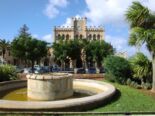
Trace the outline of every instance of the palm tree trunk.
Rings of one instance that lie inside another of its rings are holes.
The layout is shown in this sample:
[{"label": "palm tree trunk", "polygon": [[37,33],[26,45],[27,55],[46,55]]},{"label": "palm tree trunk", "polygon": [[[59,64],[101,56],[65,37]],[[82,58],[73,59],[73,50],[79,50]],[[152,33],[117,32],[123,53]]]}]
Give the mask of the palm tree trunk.
[{"label": "palm tree trunk", "polygon": [[2,64],[4,64],[4,56],[2,52]]},{"label": "palm tree trunk", "polygon": [[155,92],[155,54],[154,52],[152,59],[152,68],[153,72],[152,83],[152,91]]},{"label": "palm tree trunk", "polygon": [[2,50],[3,60],[5,56],[5,48],[3,48]]}]

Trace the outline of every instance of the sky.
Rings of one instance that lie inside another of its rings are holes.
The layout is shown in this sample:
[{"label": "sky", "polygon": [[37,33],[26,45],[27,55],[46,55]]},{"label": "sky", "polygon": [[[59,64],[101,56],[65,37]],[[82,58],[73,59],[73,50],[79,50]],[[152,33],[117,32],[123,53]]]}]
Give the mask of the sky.
[{"label": "sky", "polygon": [[[53,36],[53,32],[54,26],[66,26],[70,25],[71,21],[70,17],[87,17],[88,20],[87,25],[90,26],[103,26],[105,30],[105,41],[110,43],[113,45],[117,52],[127,52],[128,56],[132,56],[136,51],[135,47],[128,46],[128,39],[130,31],[129,23],[125,19],[125,15],[127,8],[131,5],[134,0],[0,0],[0,38],[3,38],[9,41],[11,41],[19,34],[19,30],[22,25],[25,24],[29,27],[29,31],[33,37],[52,43],[54,41]],[[138,0],[144,5],[154,12],[155,12],[155,0]],[[141,50],[145,54],[149,56],[149,54],[144,45]]]}]

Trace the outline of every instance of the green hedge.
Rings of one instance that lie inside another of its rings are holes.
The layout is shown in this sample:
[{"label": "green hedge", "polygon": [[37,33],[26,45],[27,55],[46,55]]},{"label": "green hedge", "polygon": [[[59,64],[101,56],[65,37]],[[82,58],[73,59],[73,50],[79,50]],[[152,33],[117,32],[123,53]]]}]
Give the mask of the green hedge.
[{"label": "green hedge", "polygon": [[17,75],[16,70],[13,66],[9,65],[0,65],[0,82],[5,81],[13,80],[17,79]]},{"label": "green hedge", "polygon": [[110,80],[111,81],[117,82],[121,84],[125,84],[128,77],[129,79],[131,76],[131,70],[129,62],[125,59],[121,57],[115,56],[108,56],[104,61],[103,65],[105,69],[106,73],[106,78]]}]

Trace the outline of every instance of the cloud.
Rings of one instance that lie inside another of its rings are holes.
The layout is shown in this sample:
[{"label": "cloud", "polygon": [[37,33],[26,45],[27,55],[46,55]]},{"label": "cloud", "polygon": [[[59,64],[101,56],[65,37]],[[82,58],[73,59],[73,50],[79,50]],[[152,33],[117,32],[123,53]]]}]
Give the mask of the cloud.
[{"label": "cloud", "polygon": [[45,11],[44,9],[44,14],[50,18],[51,18],[51,19],[55,17],[60,13],[59,8],[63,8],[67,6],[68,4],[68,0],[49,0],[49,2],[46,6]]},{"label": "cloud", "polygon": [[37,38],[39,38],[39,35],[37,34],[32,34],[32,37]]},{"label": "cloud", "polygon": [[135,47],[128,46],[128,38],[124,38],[120,36],[116,36],[106,35],[105,37],[105,41],[110,43],[116,50],[116,52],[125,52],[129,55],[127,56],[132,56],[134,53],[135,55],[136,49]]},{"label": "cloud", "polygon": [[[127,35],[129,35],[128,24],[125,19],[125,14],[128,8],[132,3],[134,1],[139,1],[153,11],[155,11],[155,9],[154,4],[155,6],[154,0],[97,0],[97,2],[94,0],[85,0],[85,2],[87,6],[87,10],[83,12],[83,14],[82,15],[87,17],[89,22],[87,23],[90,25],[104,25],[107,29],[104,31],[108,32],[108,35],[106,35],[106,41],[111,43],[117,51],[118,52],[127,52],[129,56],[133,55],[136,51],[136,48],[128,45],[128,39]],[[149,54],[145,47],[143,47],[142,46],[141,51],[148,56]],[[115,32],[115,37],[114,35]],[[123,37],[125,36],[126,38]]]},{"label": "cloud", "polygon": [[72,25],[72,21],[71,18],[67,18],[64,24],[61,25],[66,27],[67,26],[71,26]]},{"label": "cloud", "polygon": [[105,41],[110,43],[116,50],[116,52],[126,52],[128,57],[132,56],[133,55],[137,52],[141,52],[145,54],[147,56],[148,56],[149,59],[151,59],[151,57],[149,51],[147,49],[145,44],[138,50],[137,48],[133,46],[133,47],[128,45],[128,38],[124,38],[120,36],[116,36],[106,35],[105,37]]},{"label": "cloud", "polygon": [[43,40],[50,43],[53,43],[54,41],[52,37],[52,34],[48,34],[44,36],[43,35],[42,40]]},{"label": "cloud", "polygon": [[124,51],[124,46],[127,46],[127,39],[120,37],[116,36],[106,35],[105,37],[105,41],[111,43],[112,44],[114,48],[116,48],[117,51]]},{"label": "cloud", "polygon": [[[66,27],[67,26],[72,26],[72,21],[71,17],[68,17],[65,22],[65,23],[61,25]],[[80,18],[81,17],[78,13],[75,17],[74,15],[75,18]]]},{"label": "cloud", "polygon": [[[132,3],[132,2],[136,0],[97,0],[97,2],[94,0],[85,0],[86,5],[87,9],[80,14],[78,14],[76,15],[77,19],[79,17],[86,16],[88,20],[88,24],[91,25],[103,25],[107,26],[105,31],[108,32],[108,35],[106,35],[106,41],[111,43],[116,49],[119,52],[127,52],[130,57],[132,55],[136,52],[136,48],[134,47],[128,46],[128,39],[127,35],[129,34],[128,26],[125,20],[125,14],[128,8]],[[49,4],[47,5],[46,10],[47,10],[49,15],[46,15],[52,18],[54,17],[60,13],[59,8],[63,8],[67,6],[70,3],[66,0],[62,0],[62,1],[66,1],[63,4],[65,5],[56,6],[58,5],[52,5],[55,4],[54,1],[61,1],[61,0],[57,0],[51,1],[53,0],[49,0]],[[142,4],[149,7],[151,10],[155,11],[154,2],[154,0],[139,0],[137,1],[141,1]],[[62,26],[70,26],[72,25],[70,16],[68,17]],[[53,39],[48,39],[50,38],[50,34],[43,37],[47,40],[53,41],[51,40]],[[115,33],[116,36],[115,37],[113,33]],[[111,28],[109,27],[112,26]],[[147,50],[142,50],[145,51]],[[53,12],[52,10],[53,8]]]},{"label": "cloud", "polygon": [[[86,11],[82,14],[87,17],[90,20],[91,24],[95,25],[106,24],[113,24],[117,25],[126,24],[125,17],[125,13],[127,9],[132,3],[132,1],[136,1],[134,0],[97,0],[97,2],[94,0],[85,0],[87,7],[87,11]],[[154,0],[137,0],[140,1],[145,5],[149,7],[150,9],[155,11],[155,9],[154,4],[155,6]]]}]

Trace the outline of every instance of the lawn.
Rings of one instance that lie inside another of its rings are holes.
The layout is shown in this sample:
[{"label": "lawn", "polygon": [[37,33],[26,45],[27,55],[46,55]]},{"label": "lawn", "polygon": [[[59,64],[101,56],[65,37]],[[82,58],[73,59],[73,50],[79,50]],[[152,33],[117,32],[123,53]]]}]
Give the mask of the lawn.
[{"label": "lawn", "polygon": [[117,94],[114,99],[115,100],[113,100],[109,103],[104,106],[93,110],[95,112],[138,112],[136,111],[141,112],[155,112],[155,100],[152,96],[148,95],[145,93],[139,90],[125,85],[120,85],[115,83],[111,83],[117,88],[118,91]]}]

